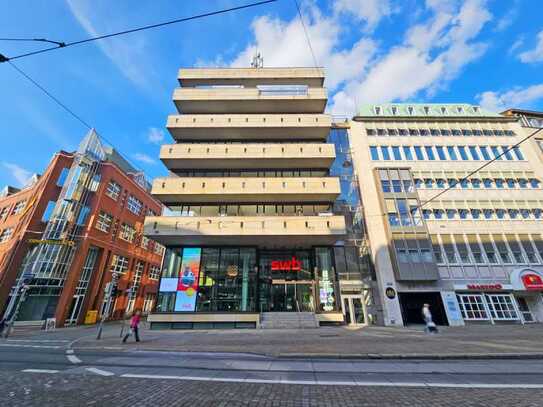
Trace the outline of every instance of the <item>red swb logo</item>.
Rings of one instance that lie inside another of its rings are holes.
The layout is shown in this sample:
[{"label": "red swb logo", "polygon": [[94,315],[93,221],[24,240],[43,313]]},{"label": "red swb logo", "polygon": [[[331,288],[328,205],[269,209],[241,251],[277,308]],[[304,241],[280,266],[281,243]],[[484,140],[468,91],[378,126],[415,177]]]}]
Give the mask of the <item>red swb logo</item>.
[{"label": "red swb logo", "polygon": [[301,269],[301,261],[297,260],[294,256],[292,259],[283,261],[278,260],[274,261],[271,262],[271,270],[274,271],[300,271]]}]

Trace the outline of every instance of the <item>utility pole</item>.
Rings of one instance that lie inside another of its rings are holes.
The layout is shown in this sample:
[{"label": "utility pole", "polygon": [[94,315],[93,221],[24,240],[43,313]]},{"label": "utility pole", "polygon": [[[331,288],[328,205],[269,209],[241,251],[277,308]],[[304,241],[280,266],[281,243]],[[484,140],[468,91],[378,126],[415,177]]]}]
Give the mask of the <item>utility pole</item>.
[{"label": "utility pole", "polygon": [[107,283],[105,290],[105,295],[107,299],[105,308],[102,314],[98,329],[96,340],[101,339],[103,329],[103,325],[105,321],[109,316],[113,300],[116,294],[119,277],[119,272],[112,272],[112,278],[111,282]]}]

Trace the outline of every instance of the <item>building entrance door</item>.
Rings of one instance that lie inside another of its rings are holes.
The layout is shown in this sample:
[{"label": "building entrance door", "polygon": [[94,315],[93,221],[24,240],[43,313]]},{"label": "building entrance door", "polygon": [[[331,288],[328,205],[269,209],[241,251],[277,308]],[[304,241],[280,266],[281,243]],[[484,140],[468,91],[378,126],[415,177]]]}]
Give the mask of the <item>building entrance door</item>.
[{"label": "building entrance door", "polygon": [[273,280],[271,285],[270,296],[270,311],[277,312],[314,312],[315,308],[314,303],[314,283],[311,281],[296,281],[296,282],[281,280]]},{"label": "building entrance door", "polygon": [[343,301],[342,307],[345,321],[348,325],[354,325],[359,326],[367,324],[366,310],[364,304],[362,295],[342,295]]}]

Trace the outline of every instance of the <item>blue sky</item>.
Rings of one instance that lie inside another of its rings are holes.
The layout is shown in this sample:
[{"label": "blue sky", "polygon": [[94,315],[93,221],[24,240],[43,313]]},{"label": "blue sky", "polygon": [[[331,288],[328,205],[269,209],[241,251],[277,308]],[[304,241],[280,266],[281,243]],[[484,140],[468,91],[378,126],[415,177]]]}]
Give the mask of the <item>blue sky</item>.
[{"label": "blue sky", "polygon": [[[299,0],[318,64],[327,67],[330,111],[336,114],[351,114],[359,104],[396,101],[457,102],[476,103],[497,111],[509,106],[543,110],[543,21],[540,14],[540,0]],[[65,49],[13,61],[87,121],[150,178],[167,174],[158,159],[159,145],[171,139],[164,128],[167,115],[175,112],[171,97],[179,67],[231,65],[248,66],[256,48],[263,54],[265,66],[313,66],[313,60],[297,15],[294,0],[281,0],[263,6]],[[42,37],[67,42],[171,19],[249,3],[251,0],[221,0],[136,2],[125,0],[55,0],[49,1],[30,0],[22,2],[6,1],[0,3],[0,37]],[[44,169],[53,153],[61,149],[72,151],[86,132],[85,128],[14,71],[8,64],[0,64],[0,136],[3,140],[0,156],[0,185],[21,185],[31,174]],[[0,53],[9,56],[40,48],[42,44],[0,42]]]}]

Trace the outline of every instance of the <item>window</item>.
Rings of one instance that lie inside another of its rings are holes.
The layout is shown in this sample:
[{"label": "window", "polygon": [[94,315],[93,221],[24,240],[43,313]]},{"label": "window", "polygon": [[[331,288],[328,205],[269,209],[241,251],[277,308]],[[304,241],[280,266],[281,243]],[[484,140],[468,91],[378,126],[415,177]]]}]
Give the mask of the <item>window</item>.
[{"label": "window", "polygon": [[451,136],[451,131],[448,129],[441,129],[441,135],[444,136]]},{"label": "window", "polygon": [[400,160],[402,159],[400,151],[400,147],[398,146],[392,146],[392,150],[394,158],[394,160]]},{"label": "window", "polygon": [[528,184],[528,180],[521,178],[517,180],[518,182],[519,187],[522,188],[527,188]]},{"label": "window", "polygon": [[457,260],[456,255],[454,248],[454,244],[450,235],[441,235],[444,250],[446,259],[449,264],[457,264]]},{"label": "window", "polygon": [[381,128],[377,129],[377,135],[380,136],[385,136],[386,134],[384,129],[379,129]]},{"label": "window", "polygon": [[401,180],[397,179],[393,179],[392,182],[392,192],[397,193],[403,192],[402,191],[402,184]]},{"label": "window", "polygon": [[464,111],[463,107],[459,106],[457,108],[457,113],[462,114],[464,113]]},{"label": "window", "polygon": [[534,218],[539,219],[541,219],[543,215],[543,210],[541,209],[533,209],[532,211]]},{"label": "window", "polygon": [[480,188],[481,184],[481,180],[477,179],[471,179],[471,183],[473,188],[478,189]]},{"label": "window", "polygon": [[507,187],[513,189],[516,187],[516,182],[515,180],[511,178],[507,178],[506,181]]},{"label": "window", "polygon": [[514,262],[517,263],[522,264],[526,263],[519,243],[516,239],[515,235],[506,235],[506,240],[513,256]]},{"label": "window", "polygon": [[482,136],[482,131],[480,130],[474,130],[473,133],[474,136]]},{"label": "window", "polygon": [[407,109],[408,110],[408,114],[412,116],[414,113],[414,108],[412,106],[408,106]]},{"label": "window", "polygon": [[397,115],[398,111],[397,107],[396,106],[392,106],[391,109],[393,115]]},{"label": "window", "polygon": [[462,189],[466,189],[469,188],[469,181],[466,179],[461,179],[460,181],[460,185]]},{"label": "window", "polygon": [[0,234],[0,243],[3,243],[9,240],[11,237],[13,233],[13,228],[5,228]]},{"label": "window", "polygon": [[415,153],[417,160],[424,160],[424,156],[422,151],[422,147],[418,146],[414,146]]},{"label": "window", "polygon": [[95,226],[95,228],[104,232],[109,232],[113,219],[113,217],[109,214],[103,211],[100,211]]},{"label": "window", "polygon": [[483,135],[486,136],[491,136],[493,135],[492,130],[488,129],[483,129]]},{"label": "window", "polygon": [[148,250],[149,246],[150,240],[148,237],[144,236],[142,236],[141,243],[140,245],[143,249]]},{"label": "window", "polygon": [[496,188],[500,188],[500,189],[504,188],[504,180],[502,179],[497,179],[493,180],[495,181]]},{"label": "window", "polygon": [[511,294],[486,294],[485,297],[492,319],[497,320],[518,320],[519,318],[518,314],[515,308],[513,301],[514,301]]},{"label": "window", "polygon": [[472,134],[473,134],[471,130],[467,129],[462,129],[462,135],[465,136],[472,136]]},{"label": "window", "polygon": [[154,253],[160,256],[162,256],[165,250],[165,247],[162,245],[156,242],[154,242]]},{"label": "window", "polygon": [[413,160],[413,156],[412,154],[411,147],[408,146],[404,146],[402,147],[405,159],[410,161]]},{"label": "window", "polygon": [[485,301],[484,296],[480,294],[457,294],[457,298],[463,319],[468,320],[488,320],[489,316],[486,310]]},{"label": "window", "polygon": [[493,184],[493,183],[492,179],[486,178],[484,179],[483,180],[483,184],[485,188],[492,188]]},{"label": "window", "polygon": [[473,258],[476,264],[484,264],[484,259],[482,254],[481,247],[478,242],[477,238],[478,237],[474,234],[470,235],[467,235],[467,242]]},{"label": "window", "polygon": [[507,160],[513,160],[513,157],[509,148],[509,146],[502,146],[502,150]]},{"label": "window", "polygon": [[446,153],[445,155],[444,147],[442,146],[436,146],[435,149],[436,147],[437,154],[439,158],[439,160],[447,160]]},{"label": "window", "polygon": [[124,274],[126,271],[128,267],[128,258],[123,256],[115,255],[114,255],[112,260],[111,267],[111,272],[117,274]]},{"label": "window", "polygon": [[464,219],[463,220],[467,219],[468,216],[467,216],[469,212],[467,209],[461,209],[458,211],[460,219]]},{"label": "window", "polygon": [[45,210],[42,217],[42,222],[48,222],[50,219],[53,211],[55,207],[56,203],[55,201],[49,201]]},{"label": "window", "polygon": [[127,202],[127,206],[128,210],[129,210],[136,215],[140,215],[143,205],[143,203],[135,197],[131,195],[129,195]]},{"label": "window", "polygon": [[429,218],[430,220],[430,216],[432,212],[431,210],[426,209],[424,210],[423,211],[423,215],[424,219],[428,220]]},{"label": "window", "polygon": [[419,135],[419,131],[416,129],[409,129],[409,135],[412,136],[417,136]]},{"label": "window", "polygon": [[452,129],[452,135],[455,136],[461,136],[462,134],[461,130],[457,129]]},{"label": "window", "polygon": [[474,113],[480,113],[480,108],[477,106],[473,106],[472,108]]},{"label": "window", "polygon": [[508,209],[508,212],[510,219],[517,219],[519,214],[519,210],[515,209]]},{"label": "window", "polygon": [[480,157],[475,146],[469,146],[469,150],[474,161],[475,160],[480,160]]},{"label": "window", "polygon": [[424,182],[425,188],[432,188],[433,184],[433,180],[431,179],[424,179]]},{"label": "window", "polygon": [[430,113],[430,107],[428,106],[424,106],[423,109],[424,109],[424,113],[427,115],[431,114]]},{"label": "window", "polygon": [[450,219],[455,219],[457,211],[454,209],[447,209],[446,212],[447,218]]},{"label": "window", "polygon": [[421,136],[428,136],[430,135],[429,130],[425,129],[420,129],[422,130],[419,130]]},{"label": "window", "polygon": [[68,175],[69,171],[69,168],[66,168],[66,167],[62,169],[57,180],[57,181],[56,185],[60,187],[64,186],[64,184]]},{"label": "window", "polygon": [[504,219],[506,211],[503,209],[496,209],[495,211],[497,219]]},{"label": "window", "polygon": [[500,160],[502,160],[501,153],[498,148],[497,146],[492,146],[490,147],[495,159]]},{"label": "window", "polygon": [[528,235],[526,234],[520,234],[519,237],[522,248],[523,248],[529,263],[534,264],[539,262],[533,246],[531,241]]},{"label": "window", "polygon": [[529,209],[522,209],[521,208],[520,213],[523,219],[530,219],[530,215],[531,213]]},{"label": "window", "polygon": [[471,215],[473,219],[480,219],[481,214],[481,210],[479,209],[471,209]]},{"label": "window", "polygon": [[462,235],[454,235],[454,239],[456,244],[456,248],[460,259],[461,264],[471,264],[472,262],[470,258],[469,253],[468,247],[466,244]]},{"label": "window", "polygon": [[436,184],[437,188],[445,188],[445,183],[446,183],[445,179],[441,179],[439,178],[437,179],[436,180]]},{"label": "window", "polygon": [[435,157],[432,146],[425,146],[425,150],[429,160],[435,160]]},{"label": "window", "polygon": [[382,146],[380,147],[381,151],[382,159],[385,160],[390,160],[390,155],[389,151],[388,146]]},{"label": "window", "polygon": [[126,242],[132,243],[134,240],[136,232],[134,228],[131,226],[125,223],[124,222],[121,226],[119,237],[123,240],[128,241]]},{"label": "window", "polygon": [[370,146],[370,154],[372,161],[378,161],[379,159],[378,148],[375,146]]},{"label": "window", "polygon": [[499,257],[504,264],[510,264],[512,263],[507,246],[501,235],[495,235],[492,235],[498,251]]},{"label": "window", "polygon": [[374,136],[376,133],[374,129],[366,129],[366,132],[368,136]]},{"label": "window", "polygon": [[490,235],[480,235],[484,250],[487,259],[490,264],[498,264],[498,260],[497,259],[495,250],[491,240],[490,239]]},{"label": "window", "polygon": [[[539,188],[540,181],[536,179],[532,178],[528,181],[530,182],[530,186],[533,188]],[[0,217],[1,219],[1,215]]]},{"label": "window", "polygon": [[12,211],[12,215],[16,215],[20,213],[24,208],[26,204],[26,200],[23,200],[16,203]]},{"label": "window", "polygon": [[0,221],[4,221],[6,217],[7,218],[9,210],[9,207],[6,206],[0,210]]},{"label": "window", "polygon": [[160,276],[160,267],[155,265],[151,265],[149,269],[149,279],[154,280],[158,280]]},{"label": "window", "polygon": [[121,191],[121,186],[117,183],[115,181],[111,180],[108,185],[106,191],[106,195],[115,200],[117,200]]},{"label": "window", "polygon": [[489,153],[488,148],[487,146],[479,146],[479,149],[481,153],[484,160],[491,160],[491,157]]},{"label": "window", "polygon": [[440,244],[439,243],[437,235],[431,235],[431,239],[433,252],[436,259],[436,263],[440,264],[444,263]]},{"label": "window", "polygon": [[445,210],[439,209],[435,209],[433,210],[434,218],[439,220],[442,219],[443,219],[444,211]]},{"label": "window", "polygon": [[462,160],[469,160],[469,158],[465,149],[465,146],[457,146],[457,148],[459,152],[460,156]]},{"label": "window", "polygon": [[375,106],[374,109],[375,114],[377,115],[381,115],[381,111],[382,111],[380,106]]},{"label": "window", "polygon": [[515,155],[517,160],[524,160],[524,158],[520,149],[518,146],[514,146],[512,151],[513,151]]},{"label": "window", "polygon": [[456,162],[457,158],[458,160],[456,152],[453,146],[448,146],[447,149],[449,156],[451,160],[455,160]]},{"label": "window", "polygon": [[391,128],[387,129],[387,134],[390,136],[397,136],[398,134],[398,130],[396,129],[389,129]]},{"label": "window", "polygon": [[402,136],[407,136],[408,134],[408,130],[406,129],[399,129],[399,135]]},{"label": "window", "polygon": [[483,210],[483,214],[485,218],[486,219],[492,219],[493,217],[493,210],[491,209],[485,209]]},{"label": "window", "polygon": [[86,206],[83,206],[81,209],[77,218],[76,224],[79,225],[84,225],[90,212],[90,207]]},{"label": "window", "polygon": [[430,134],[433,136],[438,136],[440,135],[440,131],[437,129],[430,129]]},{"label": "window", "polygon": [[421,188],[423,183],[422,179],[416,178],[418,179],[414,179],[415,184],[415,188],[417,189]]},{"label": "window", "polygon": [[442,107],[441,106],[440,111],[442,115],[447,115],[448,113],[448,112],[446,107]]}]

